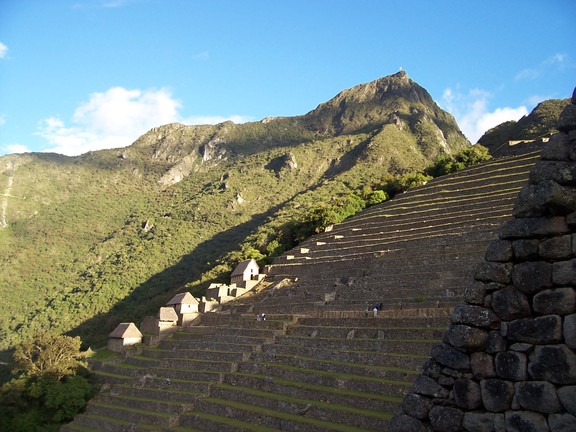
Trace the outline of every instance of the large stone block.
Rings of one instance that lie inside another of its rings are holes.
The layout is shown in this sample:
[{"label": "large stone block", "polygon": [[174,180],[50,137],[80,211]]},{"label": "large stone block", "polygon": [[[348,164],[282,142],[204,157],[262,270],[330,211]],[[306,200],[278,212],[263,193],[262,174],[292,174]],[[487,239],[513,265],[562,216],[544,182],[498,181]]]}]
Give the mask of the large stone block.
[{"label": "large stone block", "polygon": [[564,132],[569,132],[576,129],[576,105],[570,104],[565,107],[561,113],[558,119],[557,127],[559,131]]},{"label": "large stone block", "polygon": [[566,345],[572,349],[576,351],[576,314],[572,314],[565,317],[564,318],[563,328],[564,338]]},{"label": "large stone block", "polygon": [[548,423],[550,428],[550,432],[572,432],[576,431],[576,417],[570,414],[551,414],[548,418]]},{"label": "large stone block", "polygon": [[503,379],[515,381],[524,381],[527,377],[527,358],[525,354],[518,352],[508,351],[496,354],[495,359],[495,367],[498,377]]},{"label": "large stone block", "polygon": [[533,294],[543,289],[552,287],[552,273],[553,269],[552,264],[542,261],[537,261],[535,262],[524,262],[514,265],[512,272],[512,279],[515,287],[519,290],[526,294]]},{"label": "large stone block", "polygon": [[500,319],[508,321],[509,320],[521,318],[529,316],[531,312],[530,305],[527,298],[523,293],[511,286],[508,287],[496,292],[492,296],[492,307]]},{"label": "large stone block", "polygon": [[540,292],[533,297],[533,307],[534,311],[543,314],[552,314],[565,315],[574,312],[576,309],[576,291],[572,288],[561,288],[545,290]]},{"label": "large stone block", "polygon": [[558,389],[557,393],[562,404],[566,411],[575,416],[576,416],[576,386],[563,386]]},{"label": "large stone block", "polygon": [[514,251],[514,255],[517,260],[534,260],[539,258],[539,245],[540,241],[537,239],[520,239],[512,242],[513,249]]},{"label": "large stone block", "polygon": [[547,160],[566,161],[570,160],[571,147],[569,139],[567,134],[561,133],[557,133],[552,136],[549,141],[542,146],[541,153],[541,157],[543,160]]},{"label": "large stone block", "polygon": [[464,325],[451,325],[446,332],[444,336],[445,342],[457,348],[462,348],[471,351],[478,351],[484,349],[486,345],[488,337],[488,332],[477,328]]},{"label": "large stone block", "polygon": [[422,420],[427,419],[429,412],[432,407],[432,399],[429,397],[414,393],[409,393],[404,399],[402,404],[402,408],[404,412],[418,419]]},{"label": "large stone block", "polygon": [[419,375],[416,379],[413,385],[412,392],[424,396],[439,398],[443,398],[447,397],[449,392],[443,387],[439,385],[436,381],[429,377],[423,375]]},{"label": "large stone block", "polygon": [[540,243],[539,248],[539,256],[546,260],[565,260],[573,258],[572,245],[572,235],[570,234],[560,236],[551,238]]},{"label": "large stone block", "polygon": [[508,330],[508,338],[513,341],[523,342],[533,344],[552,344],[562,342],[562,320],[560,316],[556,315],[548,315],[542,317],[521,319],[515,320],[509,323]]},{"label": "large stone block", "polygon": [[506,262],[510,261],[513,257],[513,251],[511,242],[506,240],[494,240],[489,244],[485,253],[485,257],[486,261],[495,262]]},{"label": "large stone block", "polygon": [[514,393],[514,385],[512,382],[496,379],[488,379],[486,380],[482,380],[480,384],[483,403],[485,408],[489,411],[494,412],[504,412],[510,409]]},{"label": "large stone block", "polygon": [[528,369],[529,375],[535,380],[542,380],[551,382],[557,384],[576,384],[576,354],[569,348],[565,344],[556,345],[536,346],[534,352],[530,355]]},{"label": "large stone block", "polygon": [[446,344],[440,343],[432,347],[431,353],[432,357],[439,363],[450,368],[457,370],[470,370],[470,359],[468,355]]},{"label": "large stone block", "polygon": [[489,262],[485,261],[485,262],[480,263],[476,270],[475,275],[475,279],[486,282],[497,282],[507,284],[511,282],[511,276],[512,264],[508,263],[501,263]]},{"label": "large stone block", "polygon": [[536,207],[549,210],[553,215],[565,215],[576,210],[576,194],[573,187],[561,185],[552,180],[544,181],[537,185],[534,192],[534,198]]},{"label": "large stone block", "polygon": [[537,200],[536,189],[537,185],[529,184],[522,187],[517,197],[517,199],[513,208],[512,215],[517,218],[527,218],[545,216],[547,209],[538,204]]},{"label": "large stone block", "polygon": [[499,235],[500,239],[509,239],[513,240],[520,239],[538,238],[568,233],[570,232],[567,225],[565,217],[557,216],[555,217],[538,217],[516,218],[506,223],[501,227]]},{"label": "large stone block", "polygon": [[484,303],[484,299],[486,295],[486,290],[485,283],[477,280],[473,280],[472,282],[468,284],[464,291],[464,298],[465,302],[476,305],[482,306]]},{"label": "large stone block", "polygon": [[494,358],[490,354],[483,352],[476,352],[471,354],[470,359],[471,363],[471,367],[474,377],[481,379],[490,378],[494,378],[496,375],[494,363]]},{"label": "large stone block", "polygon": [[464,429],[469,432],[505,432],[504,418],[503,414],[499,414],[487,412],[465,412],[463,422]]},{"label": "large stone block", "polygon": [[403,413],[395,415],[391,420],[389,426],[387,430],[389,432],[404,432],[408,431],[415,432],[429,432],[430,430],[423,422],[413,417]]},{"label": "large stone block", "polygon": [[455,307],[451,320],[455,324],[463,324],[477,327],[492,328],[496,328],[499,324],[499,320],[496,314],[491,310],[483,307],[472,305],[460,304]]},{"label": "large stone block", "polygon": [[454,382],[453,390],[454,400],[459,407],[468,410],[474,410],[480,408],[482,405],[482,398],[479,384],[473,380],[467,379],[459,379]]},{"label": "large stone block", "polygon": [[463,412],[459,409],[451,407],[435,406],[430,410],[429,419],[434,431],[443,432],[460,432],[462,429]]},{"label": "large stone block", "polygon": [[536,163],[530,172],[529,177],[530,183],[537,184],[546,181],[551,180],[561,185],[570,186],[576,186],[576,163],[571,161],[545,161],[541,160]]},{"label": "large stone block", "polygon": [[506,432],[550,432],[545,417],[541,414],[528,411],[510,411],[505,414],[506,424]]},{"label": "large stone block", "polygon": [[553,284],[560,286],[576,286],[576,259],[555,262],[553,265]]},{"label": "large stone block", "polygon": [[551,383],[544,381],[529,381],[516,384],[516,392],[515,397],[522,409],[543,413],[555,413],[561,411],[563,407],[556,392],[556,387]]}]

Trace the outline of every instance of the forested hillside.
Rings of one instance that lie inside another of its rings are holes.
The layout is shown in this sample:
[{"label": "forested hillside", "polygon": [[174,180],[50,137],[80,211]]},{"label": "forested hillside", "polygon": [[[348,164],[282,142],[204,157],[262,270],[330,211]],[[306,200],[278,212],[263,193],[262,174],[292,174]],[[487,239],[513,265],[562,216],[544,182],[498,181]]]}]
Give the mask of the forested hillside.
[{"label": "forested hillside", "polygon": [[[451,116],[439,108],[423,88],[403,72],[346,90],[304,116],[270,119],[238,125],[228,122],[212,126],[166,125],[153,129],[126,148],[93,152],[77,157],[43,154],[10,155],[0,158],[1,223],[0,234],[0,291],[4,306],[0,315],[0,348],[5,350],[44,328],[80,335],[86,343],[98,347],[119,321],[135,321],[152,312],[183,287],[198,295],[213,279],[226,280],[233,261],[251,255],[264,261],[276,256],[327,221],[387,198],[393,191],[384,188],[408,173],[422,172],[437,156],[454,154],[470,146]],[[252,234],[251,247],[242,242]],[[334,208],[346,209],[335,215]]]}]

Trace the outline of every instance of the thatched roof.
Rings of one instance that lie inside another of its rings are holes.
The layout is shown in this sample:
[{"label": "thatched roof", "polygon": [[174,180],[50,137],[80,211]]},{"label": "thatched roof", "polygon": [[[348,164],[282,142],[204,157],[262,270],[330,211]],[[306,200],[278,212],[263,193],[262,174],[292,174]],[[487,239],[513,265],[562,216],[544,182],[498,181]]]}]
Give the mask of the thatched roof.
[{"label": "thatched roof", "polygon": [[176,312],[173,307],[161,307],[157,316],[157,318],[161,321],[178,321],[178,316]]},{"label": "thatched roof", "polygon": [[194,297],[188,292],[183,292],[185,293],[180,293],[175,295],[166,305],[170,306],[178,304],[199,304],[198,300]]},{"label": "thatched roof", "polygon": [[131,323],[121,323],[110,333],[109,338],[119,338],[123,339],[128,338],[138,338],[143,336],[139,329],[137,328],[135,324],[130,322]]}]

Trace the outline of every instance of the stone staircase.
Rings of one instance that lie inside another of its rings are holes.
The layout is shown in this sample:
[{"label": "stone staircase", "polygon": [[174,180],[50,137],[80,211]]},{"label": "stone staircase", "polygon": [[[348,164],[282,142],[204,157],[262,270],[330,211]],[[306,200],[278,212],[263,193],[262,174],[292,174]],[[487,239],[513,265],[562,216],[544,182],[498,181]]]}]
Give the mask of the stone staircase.
[{"label": "stone staircase", "polygon": [[403,396],[407,393],[433,343],[438,341],[447,324],[447,317],[402,319],[380,317],[338,318],[299,317],[292,315],[269,315],[266,321],[256,321],[253,314],[227,313],[206,313],[195,326],[185,328],[164,340],[155,348],[147,347],[121,361],[96,364],[95,371],[106,387],[89,404],[87,410],[61,431],[142,431],[146,430],[213,431],[369,431],[382,430],[399,407]]}]

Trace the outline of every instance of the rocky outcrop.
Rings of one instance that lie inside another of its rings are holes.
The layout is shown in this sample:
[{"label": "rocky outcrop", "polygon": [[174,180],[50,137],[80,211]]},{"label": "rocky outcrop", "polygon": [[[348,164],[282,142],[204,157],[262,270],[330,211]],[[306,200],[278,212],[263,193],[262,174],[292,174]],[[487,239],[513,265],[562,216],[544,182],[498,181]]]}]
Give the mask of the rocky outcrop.
[{"label": "rocky outcrop", "polygon": [[409,395],[404,399],[402,412],[395,415],[387,431],[466,431],[470,432],[513,431],[546,431],[555,432],[576,430],[576,265],[576,115],[576,89],[570,104],[560,115],[557,134],[542,148],[541,160],[532,169],[529,182],[519,194],[513,219],[501,228],[498,239],[491,244],[471,283],[465,290],[465,302],[456,308],[442,342],[436,345]]}]

